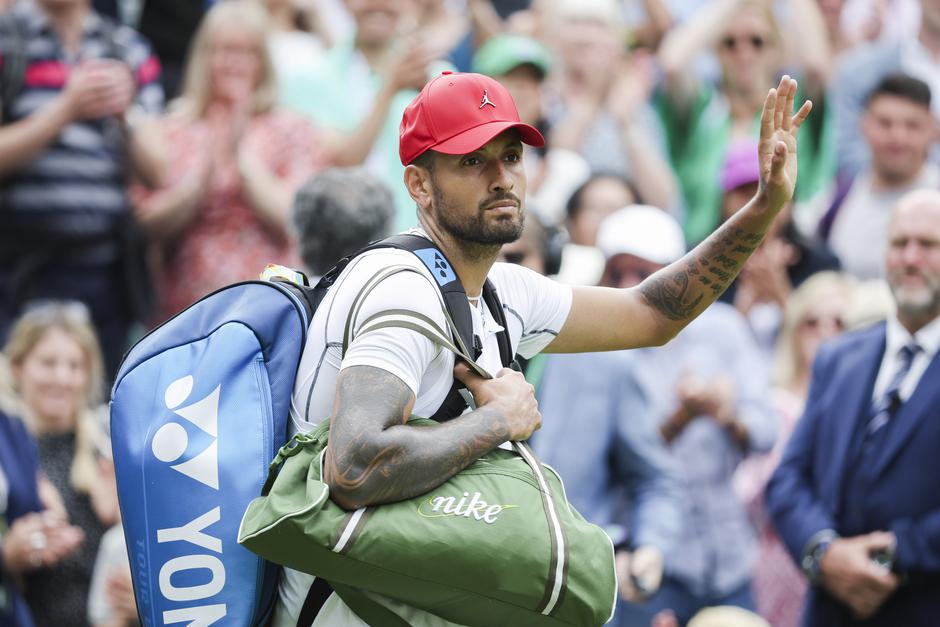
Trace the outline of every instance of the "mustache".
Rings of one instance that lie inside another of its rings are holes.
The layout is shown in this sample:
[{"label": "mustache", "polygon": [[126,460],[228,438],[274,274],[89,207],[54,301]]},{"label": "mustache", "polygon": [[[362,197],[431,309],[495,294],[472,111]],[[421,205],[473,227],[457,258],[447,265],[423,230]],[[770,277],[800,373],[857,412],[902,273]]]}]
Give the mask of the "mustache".
[{"label": "mustache", "polygon": [[489,197],[480,203],[479,208],[482,212],[489,206],[498,202],[505,201],[511,201],[515,203],[517,207],[521,207],[521,202],[517,196],[510,192],[500,192]]}]

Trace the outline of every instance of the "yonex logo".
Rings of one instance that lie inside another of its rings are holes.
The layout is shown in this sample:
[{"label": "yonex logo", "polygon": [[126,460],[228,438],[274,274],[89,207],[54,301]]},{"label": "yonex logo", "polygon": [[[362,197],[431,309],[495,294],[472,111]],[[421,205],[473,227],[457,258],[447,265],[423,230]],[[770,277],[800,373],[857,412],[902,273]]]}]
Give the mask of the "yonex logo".
[{"label": "yonex logo", "polygon": [[151,449],[155,457],[162,462],[170,464],[172,469],[218,491],[218,444],[217,440],[218,410],[221,384],[205,397],[184,407],[180,407],[188,398],[192,391],[194,383],[192,375],[188,375],[172,382],[165,391],[164,400],[166,407],[213,438],[212,442],[207,448],[190,459],[177,463],[184,455],[189,445],[189,434],[180,422],[172,421],[161,426],[154,435],[151,445]]},{"label": "yonex logo", "polygon": [[434,248],[428,248],[414,251],[414,253],[423,261],[425,265],[430,271],[439,285],[443,286],[457,279],[455,272],[440,252]]},{"label": "yonex logo", "polygon": [[439,254],[435,253],[434,262],[434,268],[437,273],[443,278],[447,278],[447,274],[450,269],[449,265],[445,259]]}]

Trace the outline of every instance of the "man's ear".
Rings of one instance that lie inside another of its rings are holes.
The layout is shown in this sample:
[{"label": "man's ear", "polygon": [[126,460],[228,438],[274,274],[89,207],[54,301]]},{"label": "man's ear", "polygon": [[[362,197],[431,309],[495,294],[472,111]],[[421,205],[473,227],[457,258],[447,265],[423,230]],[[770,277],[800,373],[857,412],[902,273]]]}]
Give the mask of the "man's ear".
[{"label": "man's ear", "polygon": [[424,168],[412,164],[405,167],[403,180],[406,188],[419,209],[425,210],[430,206],[432,195],[432,185],[430,172]]}]

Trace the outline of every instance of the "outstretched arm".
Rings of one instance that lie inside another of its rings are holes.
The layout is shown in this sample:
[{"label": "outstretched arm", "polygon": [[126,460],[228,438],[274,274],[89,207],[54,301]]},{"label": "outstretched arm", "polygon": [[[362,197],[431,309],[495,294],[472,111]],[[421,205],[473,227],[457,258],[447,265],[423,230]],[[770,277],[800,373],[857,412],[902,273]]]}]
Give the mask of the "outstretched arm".
[{"label": "outstretched arm", "polygon": [[512,439],[526,439],[541,424],[533,389],[518,372],[505,369],[492,379],[486,380],[470,374],[465,365],[454,370],[474,396],[478,409],[436,426],[414,427],[406,424],[415,400],[412,390],[397,377],[381,369],[368,366],[352,366],[342,371],[338,379],[324,473],[332,498],[341,506],[350,509],[406,499],[431,490],[503,442]]},{"label": "outstretched arm", "polygon": [[806,102],[791,118],[797,83],[785,75],[777,88],[768,93],[762,113],[758,152],[761,174],[759,191],[753,199],[687,255],[651,276],[634,288],[620,289],[590,287],[575,288],[571,311],[563,329],[546,350],[550,352],[577,352],[624,349],[663,344],[673,337],[716,299],[729,286],[764,236],[775,217],[792,196],[796,180],[797,164],[797,131],[811,110],[811,102]]}]

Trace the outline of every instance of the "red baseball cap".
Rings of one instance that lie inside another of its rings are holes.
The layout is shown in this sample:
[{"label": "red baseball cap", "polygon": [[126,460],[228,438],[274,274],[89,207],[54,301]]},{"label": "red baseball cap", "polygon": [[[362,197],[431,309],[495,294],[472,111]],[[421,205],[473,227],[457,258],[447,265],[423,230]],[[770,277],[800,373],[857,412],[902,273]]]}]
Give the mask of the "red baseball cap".
[{"label": "red baseball cap", "polygon": [[465,154],[476,150],[507,129],[517,128],[523,142],[540,148],[545,142],[543,136],[532,126],[521,122],[515,105],[507,89],[491,77],[473,73],[455,73],[446,70],[427,84],[405,110],[400,127],[400,160],[406,166],[429,149],[448,154]]}]

